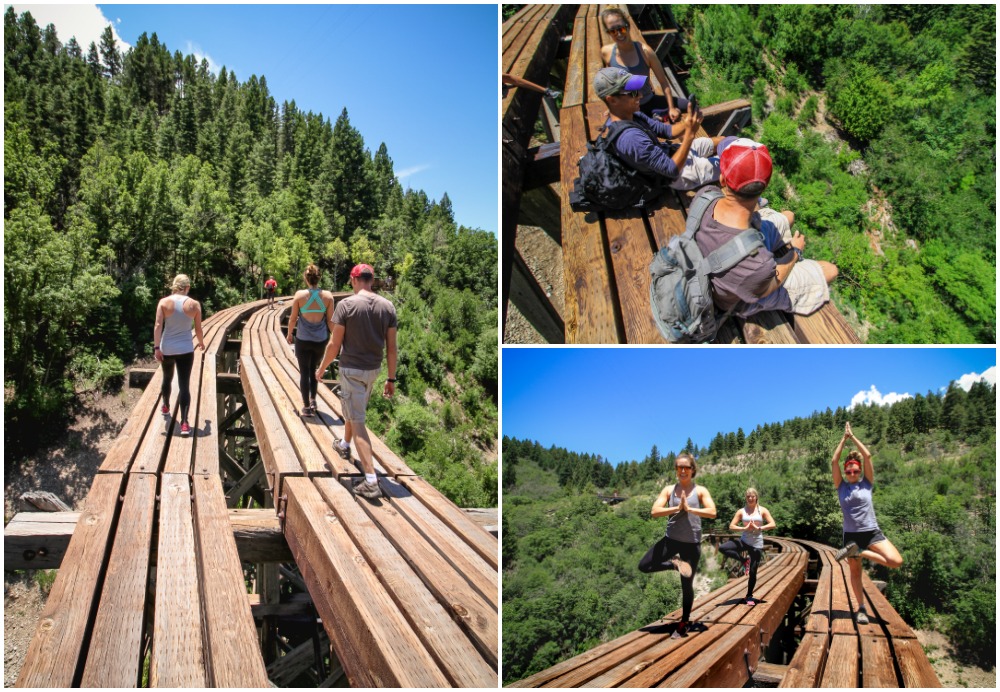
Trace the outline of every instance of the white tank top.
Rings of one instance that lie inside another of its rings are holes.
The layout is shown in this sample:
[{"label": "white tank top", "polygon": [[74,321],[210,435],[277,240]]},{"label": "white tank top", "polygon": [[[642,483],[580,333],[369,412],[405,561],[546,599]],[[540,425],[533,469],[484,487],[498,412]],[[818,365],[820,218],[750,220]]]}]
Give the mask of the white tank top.
[{"label": "white tank top", "polygon": [[[746,544],[757,549],[763,549],[763,532],[759,529],[747,529],[742,532],[741,540]],[[751,521],[755,522],[759,525],[763,525],[764,522],[760,511],[760,507],[758,504],[753,513],[746,507],[743,508],[743,522],[746,523]]]}]

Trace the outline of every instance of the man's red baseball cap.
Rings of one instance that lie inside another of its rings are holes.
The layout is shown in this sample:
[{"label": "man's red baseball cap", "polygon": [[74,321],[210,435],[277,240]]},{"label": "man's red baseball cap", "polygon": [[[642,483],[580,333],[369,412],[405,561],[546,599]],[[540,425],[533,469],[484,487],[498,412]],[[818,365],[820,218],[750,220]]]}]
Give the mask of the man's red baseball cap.
[{"label": "man's red baseball cap", "polygon": [[748,139],[741,138],[730,142],[719,142],[725,147],[720,153],[720,166],[726,185],[729,189],[737,192],[748,184],[756,182],[768,183],[772,174],[772,159],[766,146]]},{"label": "man's red baseball cap", "polygon": [[374,278],[374,270],[370,265],[364,264],[357,264],[351,271],[350,276],[353,278],[363,277],[364,278]]}]

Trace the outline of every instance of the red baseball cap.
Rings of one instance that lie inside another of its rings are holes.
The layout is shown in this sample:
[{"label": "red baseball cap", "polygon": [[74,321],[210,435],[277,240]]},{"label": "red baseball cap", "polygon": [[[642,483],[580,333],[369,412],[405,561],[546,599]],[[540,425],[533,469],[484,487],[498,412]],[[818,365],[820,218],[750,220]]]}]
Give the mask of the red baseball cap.
[{"label": "red baseball cap", "polygon": [[374,278],[374,270],[370,265],[364,264],[357,264],[351,271],[350,276],[353,278],[363,277]]},{"label": "red baseball cap", "polygon": [[726,186],[730,189],[737,192],[748,184],[756,182],[768,183],[772,174],[772,161],[771,156],[766,146],[749,139],[741,138],[734,141],[727,143],[720,155],[720,170],[725,179]]}]

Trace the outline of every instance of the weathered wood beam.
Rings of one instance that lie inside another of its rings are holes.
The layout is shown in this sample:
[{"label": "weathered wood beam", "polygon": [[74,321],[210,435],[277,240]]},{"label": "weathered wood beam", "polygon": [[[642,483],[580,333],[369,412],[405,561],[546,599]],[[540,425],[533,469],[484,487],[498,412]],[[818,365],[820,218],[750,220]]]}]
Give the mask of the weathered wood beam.
[{"label": "weathered wood beam", "polygon": [[[242,388],[238,375],[233,373],[218,373],[216,376],[217,388],[217,393],[230,394],[242,394]],[[129,372],[129,387],[145,389],[160,368],[132,368]]]},{"label": "weathered wood beam", "polygon": [[528,158],[524,170],[523,193],[536,188],[558,183],[560,179],[559,157],[560,153],[560,142],[554,142],[533,147],[528,150]]},{"label": "weathered wood beam", "polygon": [[565,343],[565,324],[529,270],[519,252],[515,248],[510,298],[521,313],[548,343]]}]

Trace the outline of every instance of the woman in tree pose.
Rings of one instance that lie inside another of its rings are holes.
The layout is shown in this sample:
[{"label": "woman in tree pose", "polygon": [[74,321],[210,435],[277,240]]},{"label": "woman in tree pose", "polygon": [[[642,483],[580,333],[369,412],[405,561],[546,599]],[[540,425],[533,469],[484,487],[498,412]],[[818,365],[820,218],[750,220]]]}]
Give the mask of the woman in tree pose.
[{"label": "woman in tree pose", "polygon": [[[601,13],[601,21],[615,43],[602,46],[602,55],[605,65],[611,67],[620,67],[635,75],[645,75],[647,79],[641,95],[640,110],[651,117],[654,109],[668,109],[669,123],[677,122],[687,108],[687,99],[681,99],[675,104],[664,70],[658,58],[649,46],[637,41],[631,41],[629,37],[629,24],[623,12],[616,8],[608,8]],[[654,93],[648,78],[652,72],[664,91],[665,97]]]},{"label": "woman in tree pose", "polygon": [[719,548],[720,553],[744,563],[744,574],[749,575],[747,593],[744,603],[751,607],[756,605],[756,600],[752,594],[756,583],[757,571],[763,552],[763,531],[774,529],[776,525],[768,509],[758,504],[758,492],[752,487],[745,492],[745,507],[738,510],[729,526],[730,531],[743,531],[740,541],[732,540],[723,543]]},{"label": "woman in tree pose", "polygon": [[202,313],[200,303],[187,296],[191,286],[190,278],[180,273],[174,279],[172,285],[172,295],[162,298],[157,305],[153,338],[155,359],[162,364],[163,376],[161,388],[162,403],[161,413],[168,417],[170,413],[169,403],[175,364],[178,374],[181,423],[180,435],[186,437],[192,433],[188,417],[190,406],[190,377],[193,366],[195,348],[191,334],[192,320],[198,342],[197,347],[204,350],[202,327]]},{"label": "woman in tree pose", "polygon": [[665,535],[644,555],[639,564],[639,570],[646,573],[674,569],[680,574],[682,589],[682,616],[671,638],[687,636],[690,614],[694,599],[693,580],[700,558],[701,518],[716,518],[716,507],[707,488],[695,484],[696,466],[694,456],[683,453],[676,458],[675,465],[678,483],[665,486],[652,506],[651,517],[668,517]]},{"label": "woman in tree pose", "polygon": [[[843,516],[843,546],[836,555],[837,561],[848,558],[853,592],[859,605],[856,619],[859,624],[868,624],[863,591],[861,557],[891,568],[899,568],[904,560],[898,551],[879,529],[875,516],[872,495],[874,475],[870,452],[853,434],[849,422],[846,422],[844,434],[833,455],[832,464],[833,481],[837,490]],[[849,452],[842,475],[839,464],[845,443],[849,438],[858,450]]]},{"label": "woman in tree pose", "polygon": [[[316,399],[318,388],[318,382],[315,372],[324,355],[326,344],[333,327],[332,320],[334,309],[334,300],[331,292],[317,288],[322,275],[315,264],[310,264],[305,271],[303,278],[309,288],[297,291],[293,300],[287,333],[287,342],[294,345],[300,373],[300,391],[303,402],[301,416],[313,416],[316,412]],[[298,323],[298,332],[293,334]]]}]

